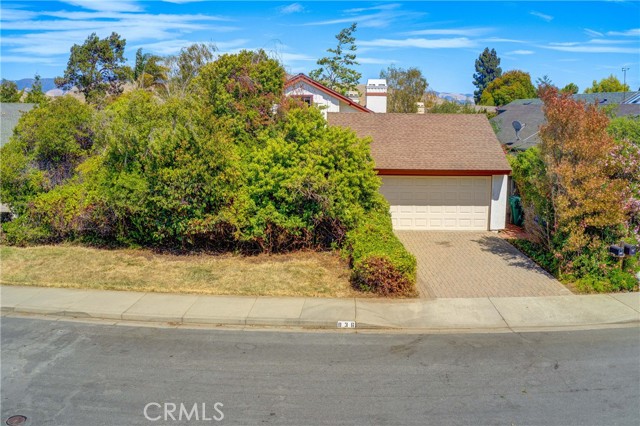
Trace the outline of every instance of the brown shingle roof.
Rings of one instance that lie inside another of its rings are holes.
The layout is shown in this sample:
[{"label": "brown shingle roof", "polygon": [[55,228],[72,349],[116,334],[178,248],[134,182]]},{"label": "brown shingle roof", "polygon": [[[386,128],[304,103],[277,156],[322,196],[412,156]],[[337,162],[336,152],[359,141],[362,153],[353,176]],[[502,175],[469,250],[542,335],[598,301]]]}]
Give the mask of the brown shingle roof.
[{"label": "brown shingle roof", "polygon": [[507,173],[511,170],[504,153],[485,115],[481,114],[360,114],[328,113],[328,121],[330,125],[352,128],[360,137],[371,136],[373,140],[371,147],[372,155],[378,170],[439,171],[490,171]]}]

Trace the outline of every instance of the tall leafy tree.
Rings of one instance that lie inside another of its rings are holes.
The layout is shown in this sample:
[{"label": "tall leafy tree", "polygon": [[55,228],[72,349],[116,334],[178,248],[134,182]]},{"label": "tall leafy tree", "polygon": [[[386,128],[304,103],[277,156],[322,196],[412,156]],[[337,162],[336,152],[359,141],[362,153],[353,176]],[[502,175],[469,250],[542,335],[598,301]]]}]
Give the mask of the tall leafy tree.
[{"label": "tall leafy tree", "polygon": [[167,95],[172,96],[184,96],[188,91],[190,85],[193,80],[199,73],[202,67],[213,60],[217,49],[214,44],[196,43],[186,47],[183,47],[177,55],[167,57],[162,65],[166,71],[167,76],[164,85]]},{"label": "tall leafy tree", "polygon": [[591,87],[586,89],[584,93],[618,92],[630,91],[629,85],[623,84],[620,80],[612,74],[608,77],[604,78],[598,82],[594,79]]},{"label": "tall leafy tree", "polygon": [[32,103],[41,104],[48,101],[48,99],[43,91],[42,86],[41,78],[39,74],[34,75],[34,82],[31,87],[31,90],[27,94],[25,101],[27,103]]},{"label": "tall leafy tree", "polygon": [[278,61],[268,56],[263,50],[253,51],[244,50],[236,54],[225,54],[218,57],[215,61],[205,65],[200,69],[198,75],[193,82],[194,94],[201,99],[204,104],[211,108],[212,114],[232,126],[235,138],[237,143],[245,142],[250,145],[256,142],[255,135],[261,129],[273,123],[276,118],[276,111],[273,106],[280,103],[284,85],[285,71]]},{"label": "tall leafy tree", "polygon": [[411,68],[407,69],[397,68],[392,65],[386,70],[381,71],[380,78],[387,79],[388,90],[387,107],[389,113],[413,113],[417,112],[417,104],[423,96],[428,86],[427,82],[418,68]]},{"label": "tall leafy tree", "polygon": [[21,97],[24,91],[19,91],[15,82],[3,79],[0,88],[0,102],[13,102],[11,103],[20,102]]},{"label": "tall leafy tree", "polygon": [[487,85],[502,75],[502,70],[500,66],[500,59],[497,55],[496,50],[486,47],[475,62],[475,68],[476,72],[473,76],[473,84],[478,88],[474,92],[474,100],[476,104],[480,104],[482,94]]},{"label": "tall leafy tree", "polygon": [[159,56],[148,53],[143,53],[142,48],[139,48],[136,53],[136,61],[133,70],[133,79],[138,88],[149,88],[164,83],[167,78],[167,68],[162,63],[163,58]]},{"label": "tall leafy tree", "polygon": [[579,87],[574,83],[569,83],[559,91],[561,92],[559,93],[568,94],[577,94],[579,91]]},{"label": "tall leafy tree", "polygon": [[612,236],[625,220],[625,210],[624,205],[627,184],[621,179],[611,179],[618,166],[609,160],[617,147],[614,140],[607,132],[609,121],[605,114],[598,110],[597,105],[586,105],[582,102],[577,102],[567,95],[558,96],[556,90],[552,89],[543,94],[545,116],[547,123],[541,127],[540,134],[542,141],[540,148],[542,157],[546,167],[549,193],[555,212],[553,230],[566,238],[559,248],[565,257],[571,254],[579,254],[602,243],[603,236]]},{"label": "tall leafy tree", "polygon": [[355,89],[361,77],[360,73],[352,68],[360,64],[356,60],[356,53],[357,48],[354,34],[357,28],[357,24],[353,23],[352,25],[342,30],[335,36],[338,41],[336,48],[326,50],[333,56],[323,57],[316,62],[320,67],[310,72],[310,77],[324,85],[343,94],[350,90]]},{"label": "tall leafy tree", "polygon": [[491,82],[482,93],[480,104],[489,106],[496,105],[505,105],[517,99],[526,99],[538,97],[536,89],[533,85],[529,73],[518,70],[512,70]]},{"label": "tall leafy tree", "polygon": [[93,32],[82,45],[76,45],[72,46],[67,66],[63,77],[56,78],[55,82],[57,87],[67,90],[75,86],[84,94],[86,101],[94,103],[99,101],[106,95],[116,95],[122,92],[125,80],[130,69],[124,65],[125,61],[124,54],[126,40],[121,38],[117,33],[113,32],[109,37],[101,39]]}]

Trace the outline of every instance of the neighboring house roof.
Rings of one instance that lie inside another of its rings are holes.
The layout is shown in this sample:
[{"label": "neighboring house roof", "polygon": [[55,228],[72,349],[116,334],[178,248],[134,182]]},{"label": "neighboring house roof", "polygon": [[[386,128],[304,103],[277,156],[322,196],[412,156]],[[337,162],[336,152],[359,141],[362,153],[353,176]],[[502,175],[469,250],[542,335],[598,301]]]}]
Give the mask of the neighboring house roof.
[{"label": "neighboring house roof", "polygon": [[13,135],[13,131],[17,124],[22,114],[32,109],[35,104],[29,103],[0,103],[0,146],[2,146],[9,141],[10,137]]},{"label": "neighboring house roof", "polygon": [[[603,105],[630,103],[633,99],[637,98],[640,92],[601,92],[597,93],[591,93],[575,94],[571,96],[576,100],[584,101],[588,103],[592,103],[597,102]],[[514,105],[542,105],[543,103],[541,99],[537,98],[531,99],[519,99],[515,100],[501,108],[507,108]]]},{"label": "neighboring house roof", "polygon": [[[509,109],[501,109],[499,114],[490,120],[496,130],[496,135],[501,144],[508,144],[512,149],[523,150],[530,148],[540,142],[538,135],[540,126],[545,123],[545,119],[541,104],[531,105],[510,105]],[[516,139],[516,134],[512,124],[515,120],[526,126],[520,130],[519,135],[520,139]]]},{"label": "neighboring house roof", "polygon": [[511,171],[503,151],[485,115],[467,114],[358,114],[328,113],[328,121],[330,125],[351,128],[360,137],[370,136],[373,141],[371,145],[371,153],[380,174],[430,175],[478,175],[507,174]]},{"label": "neighboring house roof", "polygon": [[[521,104],[515,101],[498,109],[499,114],[490,120],[497,129],[497,136],[501,144],[508,144],[512,149],[521,150],[527,149],[540,143],[539,132],[540,126],[546,122],[541,101],[533,104]],[[631,116],[640,116],[640,104],[619,104],[611,103],[614,107],[612,112],[618,117]],[[512,124],[515,120],[526,126],[519,132],[519,141],[516,137],[516,134]]]},{"label": "neighboring house roof", "polygon": [[327,87],[305,75],[301,73],[300,74],[290,77],[285,83],[284,87],[286,88],[291,87],[299,83],[304,82],[317,89],[335,98],[336,98],[357,110],[363,112],[373,113],[374,112],[361,105],[352,101],[352,100],[345,96]]}]

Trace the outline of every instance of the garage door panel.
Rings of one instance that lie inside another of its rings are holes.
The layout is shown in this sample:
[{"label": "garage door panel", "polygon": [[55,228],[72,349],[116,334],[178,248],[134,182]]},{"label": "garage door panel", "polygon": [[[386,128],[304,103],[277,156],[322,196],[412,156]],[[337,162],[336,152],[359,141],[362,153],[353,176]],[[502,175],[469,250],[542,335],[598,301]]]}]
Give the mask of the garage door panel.
[{"label": "garage door panel", "polygon": [[460,229],[467,230],[488,230],[490,195],[490,177],[401,177],[383,176],[382,194],[386,197],[391,206],[392,223],[395,229],[418,230],[427,230],[431,229],[450,230]]}]

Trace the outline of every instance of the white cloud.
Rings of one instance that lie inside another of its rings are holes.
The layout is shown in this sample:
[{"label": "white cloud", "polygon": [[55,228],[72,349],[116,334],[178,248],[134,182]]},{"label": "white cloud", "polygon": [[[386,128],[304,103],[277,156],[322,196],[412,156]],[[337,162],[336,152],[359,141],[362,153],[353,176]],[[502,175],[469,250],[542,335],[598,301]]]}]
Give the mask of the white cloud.
[{"label": "white cloud", "polygon": [[288,53],[284,52],[280,52],[273,55],[285,63],[292,62],[298,62],[302,61],[306,62],[311,61],[315,62],[316,58],[310,56],[305,54]]},{"label": "white cloud", "polygon": [[593,39],[588,42],[588,43],[593,44],[627,44],[636,43],[635,40],[619,40],[599,39]]},{"label": "white cloud", "polygon": [[205,0],[163,0],[164,2],[178,4],[183,4],[200,2],[207,1]]},{"label": "white cloud", "polygon": [[535,53],[534,51],[528,50],[516,50],[512,51],[505,53],[505,55],[530,55]]},{"label": "white cloud", "polygon": [[[350,9],[344,12],[351,15],[350,16],[320,21],[309,22],[301,25],[308,26],[321,26],[339,24],[348,24],[357,22],[359,28],[387,28],[392,22],[398,18],[415,17],[424,15],[424,13],[408,12],[404,12],[396,9],[401,5],[397,4],[391,4],[365,8]],[[366,11],[375,11],[378,13],[362,14],[358,14]]]},{"label": "white cloud", "polygon": [[551,42],[547,45],[538,46],[548,49],[560,51],[579,53],[618,53],[622,54],[633,53],[637,53],[638,51],[637,47],[617,46],[620,45],[627,45],[634,42],[630,40],[619,40],[593,39],[586,42]]},{"label": "white cloud", "polygon": [[393,4],[384,4],[371,7],[361,8],[355,8],[344,10],[344,13],[359,13],[369,11],[391,10],[399,8],[402,4],[395,3]]},{"label": "white cloud", "polygon": [[357,57],[355,60],[361,64],[385,65],[386,65],[399,62],[399,61],[392,59],[377,58],[369,57]]},{"label": "white cloud", "polygon": [[[2,55],[2,63],[24,63],[33,64],[34,60],[33,57],[22,55]],[[39,64],[49,66],[54,65],[58,65],[63,66],[64,64],[59,61],[52,58],[39,58],[38,61]]]},{"label": "white cloud", "polygon": [[612,36],[632,36],[636,37],[640,36],[640,29],[629,29],[631,30],[623,31],[611,31],[607,32],[607,35]]},{"label": "white cloud", "polygon": [[8,21],[12,21],[27,20],[35,18],[38,16],[38,13],[30,11],[21,10],[19,9],[7,8],[3,5],[0,18],[2,22],[4,28],[4,23]]},{"label": "white cloud", "polygon": [[602,37],[604,34],[600,32],[586,28],[585,27],[584,31],[586,34],[592,37]]},{"label": "white cloud", "polygon": [[[114,31],[126,39],[129,45],[144,42],[170,41],[165,47],[158,46],[159,51],[171,51],[183,39],[185,34],[201,31],[221,33],[235,31],[240,28],[220,23],[228,19],[222,17],[203,14],[156,14],[122,11],[124,9],[134,9],[129,2],[115,2],[114,6],[91,6],[95,9],[100,8],[104,10],[88,11],[52,11],[40,12],[28,19],[6,21],[3,10],[2,29],[26,32],[2,37],[3,54],[16,56],[23,55],[37,56],[39,61],[45,57],[67,54],[72,45],[80,43],[91,33],[95,32],[100,37],[106,37]],[[37,19],[38,15],[56,18],[54,19]]]},{"label": "white cloud", "polygon": [[470,37],[483,35],[493,31],[493,28],[451,28],[447,29],[431,29],[419,30],[403,33],[403,35],[413,36],[430,35],[457,35]]},{"label": "white cloud", "polygon": [[172,55],[178,53],[183,48],[196,43],[212,44],[220,51],[224,51],[241,47],[250,41],[247,39],[238,39],[212,43],[208,41],[197,41],[182,39],[173,39],[171,40],[167,40],[151,43],[140,43],[132,46],[132,50],[136,50],[141,47],[144,51],[160,55]]},{"label": "white cloud", "polygon": [[549,22],[554,19],[554,17],[550,15],[545,14],[540,12],[534,11],[530,11],[529,14],[537,17],[547,22]]},{"label": "white cloud", "polygon": [[526,41],[514,39],[502,38],[496,37],[493,37],[485,39],[481,40],[478,40],[484,43],[527,43]]},{"label": "white cloud", "polygon": [[633,54],[637,54],[638,50],[636,47],[625,47],[605,45],[570,43],[550,43],[549,45],[540,47],[548,49],[567,52],[580,53],[610,53]]},{"label": "white cloud", "polygon": [[292,4],[278,8],[279,12],[283,14],[287,14],[298,13],[304,11],[304,7],[299,3],[292,3]]},{"label": "white cloud", "polygon": [[369,41],[360,41],[358,44],[362,46],[387,47],[407,47],[431,49],[452,48],[462,48],[473,47],[477,44],[465,37],[461,37],[459,38],[429,39],[421,38],[395,39],[377,39]]},{"label": "white cloud", "polygon": [[74,6],[78,6],[89,10],[113,12],[138,12],[142,10],[138,4],[134,1],[124,0],[62,0],[66,3]]}]

